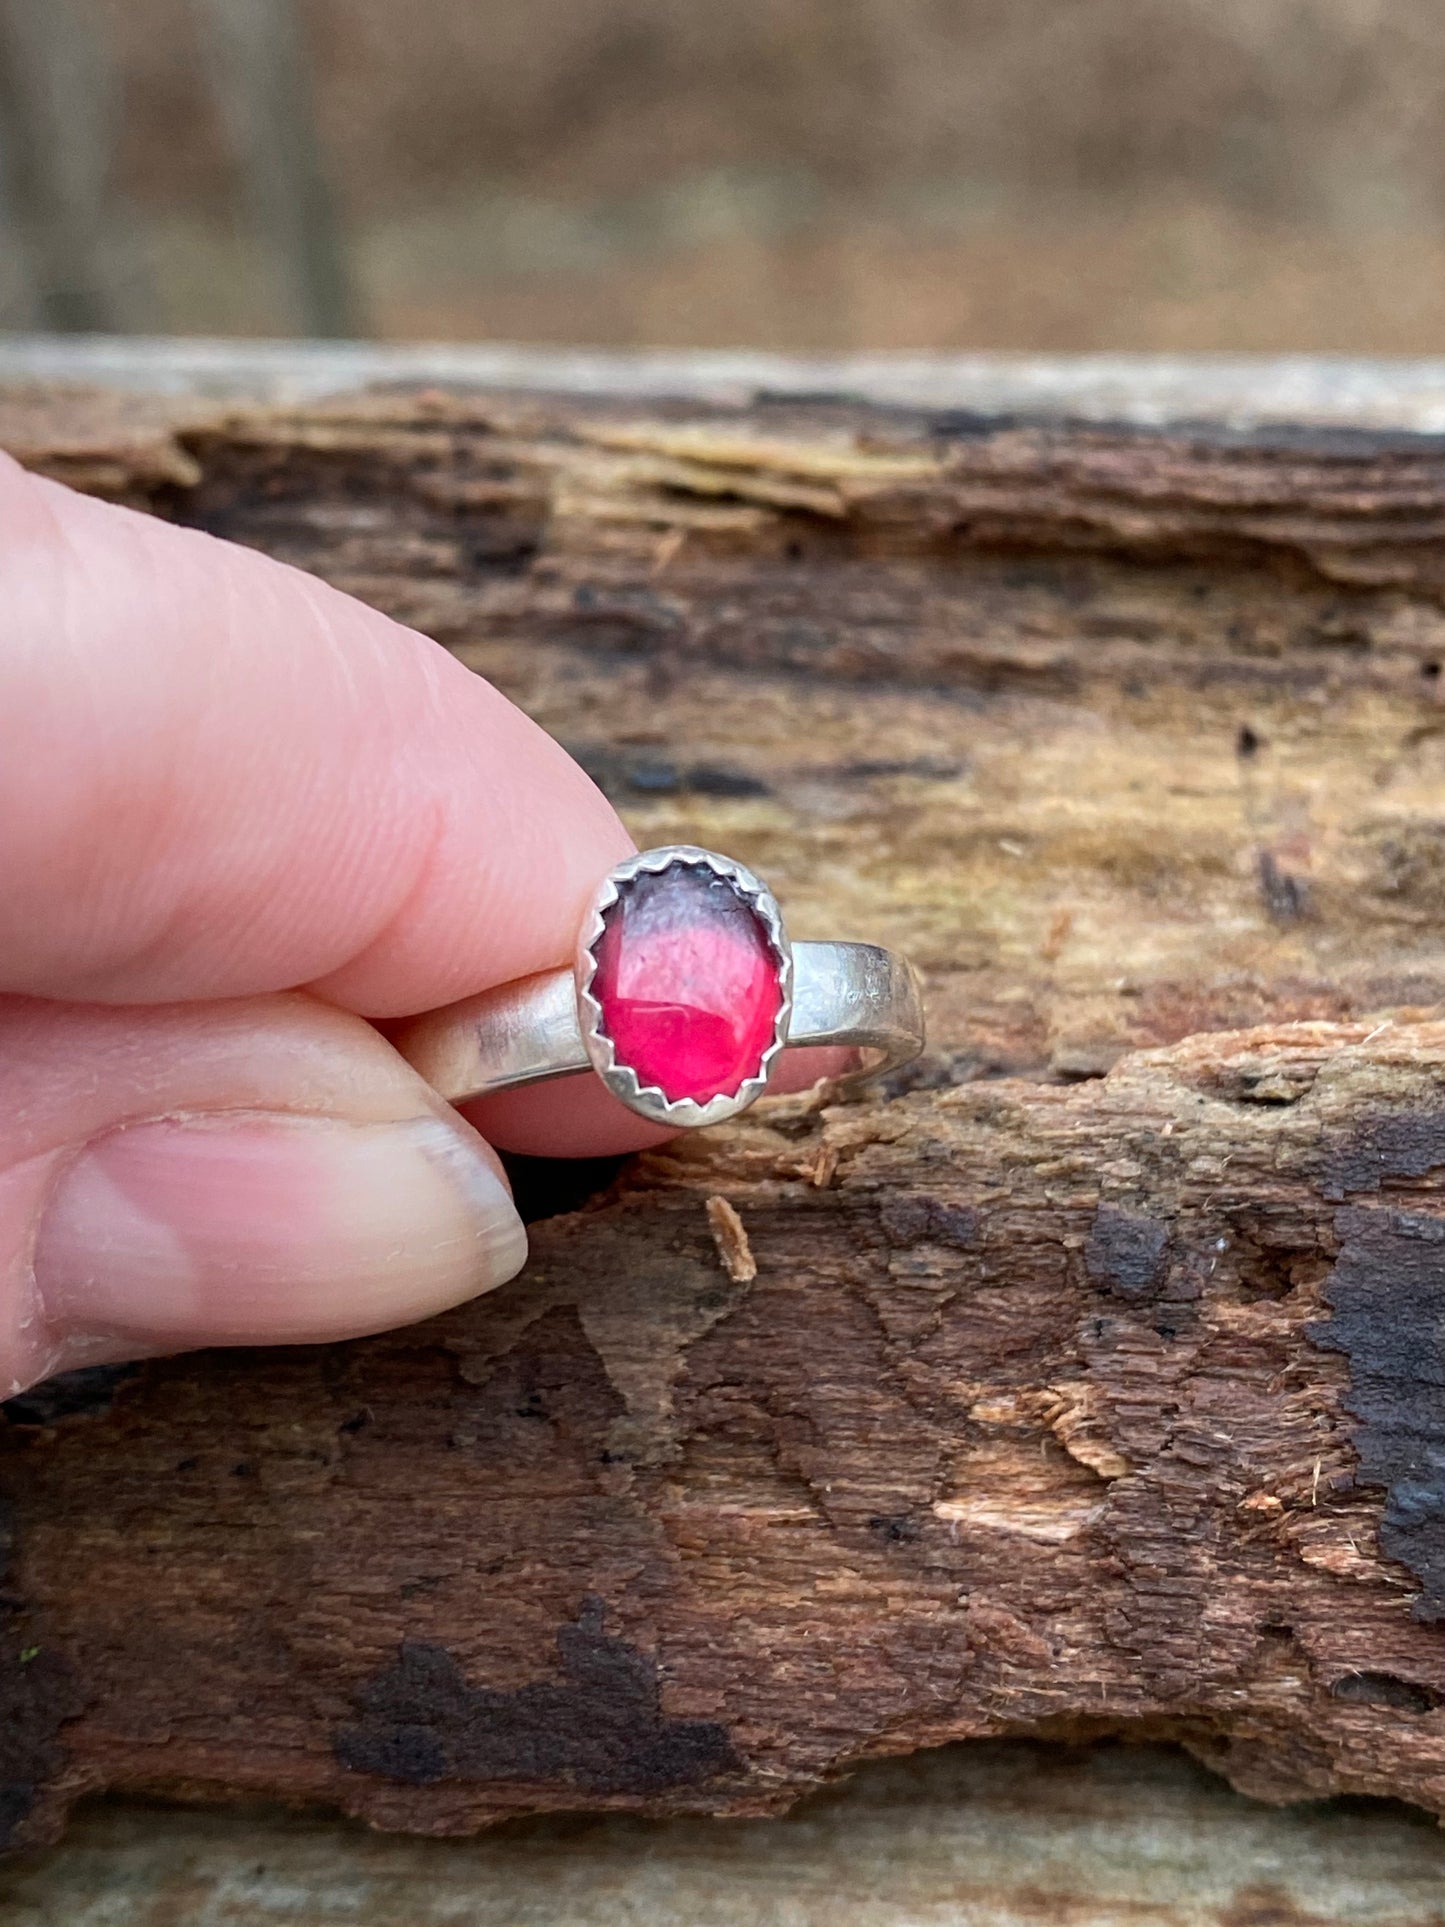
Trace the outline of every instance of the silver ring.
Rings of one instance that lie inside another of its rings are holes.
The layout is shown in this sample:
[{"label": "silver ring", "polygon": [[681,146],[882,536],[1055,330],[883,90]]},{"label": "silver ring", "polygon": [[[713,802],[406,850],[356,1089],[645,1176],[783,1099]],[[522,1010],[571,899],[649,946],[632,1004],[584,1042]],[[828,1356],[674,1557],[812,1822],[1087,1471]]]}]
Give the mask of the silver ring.
[{"label": "silver ring", "polygon": [[443,1097],[455,1103],[591,1070],[632,1112],[677,1130],[711,1125],[742,1112],[763,1093],[778,1055],[787,1047],[852,1047],[862,1060],[847,1082],[876,1077],[917,1057],[925,1042],[919,978],[905,959],[874,944],[843,942],[789,942],[776,900],[756,875],[729,859],[687,844],[643,852],[618,865],[602,882],[582,926],[574,966],[518,980],[411,1020],[393,1035],[398,1050]]}]

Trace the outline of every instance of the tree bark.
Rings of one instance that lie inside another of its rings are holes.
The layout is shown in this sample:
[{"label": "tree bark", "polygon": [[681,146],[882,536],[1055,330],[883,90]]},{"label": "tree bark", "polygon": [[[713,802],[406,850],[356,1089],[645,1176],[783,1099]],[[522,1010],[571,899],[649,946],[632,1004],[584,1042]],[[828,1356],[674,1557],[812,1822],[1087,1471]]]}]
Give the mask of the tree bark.
[{"label": "tree bark", "polygon": [[281,294],[282,327],[319,337],[344,338],[359,332],[359,305],[318,138],[305,33],[294,0],[195,0],[195,17],[220,116],[238,165],[265,263]]},{"label": "tree bark", "polygon": [[0,233],[12,257],[5,264],[6,278],[29,311],[18,316],[22,325],[35,320],[57,331],[106,331],[133,325],[142,271],[123,198],[114,183],[120,131],[119,87],[102,12],[80,0],[0,0],[0,146],[3,150],[5,217]]},{"label": "tree bark", "polygon": [[1445,1353],[1445,953],[1444,448],[1431,437],[1089,428],[762,400],[746,408],[408,391],[282,412],[14,392],[0,404],[0,443],[75,483],[271,550],[436,633],[561,736],[617,799],[640,842],[695,841],[739,855],[776,885],[795,936],[859,935],[907,949],[926,974],[933,1038],[925,1061],[870,1101],[783,1100],[618,1170],[522,1168],[535,1256],[512,1287],[425,1326],[347,1346],[186,1358],[72,1380],[12,1402],[0,1438],[12,1638],[0,1664],[0,1829],[14,1842],[53,1836],[75,1795],[102,1786],[204,1799],[264,1794],[334,1805],[390,1828],[461,1833],[508,1814],[563,1808],[766,1813],[861,1759],[981,1735],[1172,1737],[1265,1798],[1366,1791],[1445,1810]]}]

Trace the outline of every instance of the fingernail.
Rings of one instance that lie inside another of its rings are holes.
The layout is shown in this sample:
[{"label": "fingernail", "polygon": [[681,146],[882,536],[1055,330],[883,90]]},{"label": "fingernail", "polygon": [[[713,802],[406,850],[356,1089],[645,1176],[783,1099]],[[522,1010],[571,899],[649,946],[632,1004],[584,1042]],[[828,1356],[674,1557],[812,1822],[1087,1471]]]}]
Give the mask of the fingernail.
[{"label": "fingernail", "polygon": [[481,1139],[434,1116],[377,1124],[279,1114],[216,1115],[145,1122],[121,1128],[91,1143],[61,1177],[45,1208],[35,1249],[35,1281],[42,1318],[57,1331],[89,1334],[120,1333],[164,1344],[300,1342],[356,1335],[414,1321],[492,1288],[517,1273],[526,1258],[526,1235],[508,1192]]}]

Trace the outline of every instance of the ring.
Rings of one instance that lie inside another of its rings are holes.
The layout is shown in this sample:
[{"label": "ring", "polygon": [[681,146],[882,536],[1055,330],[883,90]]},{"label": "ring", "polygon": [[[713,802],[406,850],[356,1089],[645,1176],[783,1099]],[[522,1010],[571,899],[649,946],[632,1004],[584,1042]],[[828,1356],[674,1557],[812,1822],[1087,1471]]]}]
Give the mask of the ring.
[{"label": "ring", "polygon": [[416,1018],[393,1034],[397,1049],[442,1096],[454,1103],[592,1070],[626,1107],[652,1122],[680,1130],[710,1125],[741,1113],[763,1093],[776,1059],[786,1047],[845,1046],[862,1054],[846,1082],[862,1081],[909,1062],[924,1049],[924,1023],[920,982],[906,959],[873,944],[846,942],[789,942],[777,903],[768,888],[742,864],[691,845],[671,845],[644,852],[619,864],[602,882],[582,925],[575,965],[518,980]]}]

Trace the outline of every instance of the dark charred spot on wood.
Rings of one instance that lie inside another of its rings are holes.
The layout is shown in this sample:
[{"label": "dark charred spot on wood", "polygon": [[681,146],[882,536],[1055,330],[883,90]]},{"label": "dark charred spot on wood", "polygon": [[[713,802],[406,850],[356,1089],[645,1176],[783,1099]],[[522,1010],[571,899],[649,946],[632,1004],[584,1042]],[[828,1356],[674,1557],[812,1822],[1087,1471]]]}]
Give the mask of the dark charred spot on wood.
[{"label": "dark charred spot on wood", "polygon": [[142,1369],[137,1363],[85,1367],[62,1373],[7,1400],[0,1407],[5,1421],[13,1426],[52,1426],[66,1419],[98,1416],[109,1412],[121,1387],[139,1376]]},{"label": "dark charred spot on wood", "polygon": [[1151,1217],[1102,1206],[1095,1215],[1084,1249],[1085,1268],[1091,1280],[1130,1302],[1140,1302],[1156,1292],[1166,1273],[1169,1244],[1169,1228]]},{"label": "dark charred spot on wood", "polygon": [[701,796],[724,798],[764,797],[773,793],[771,787],[761,776],[735,766],[703,761],[685,766],[667,757],[642,756],[616,745],[568,742],[565,747],[603,792],[612,798],[667,796],[689,793]]},{"label": "dark charred spot on wood", "polygon": [[563,744],[567,751],[605,794],[615,798],[629,791],[635,794],[673,794],[680,788],[681,780],[676,763],[666,758],[640,755],[614,745],[570,740]]},{"label": "dark charred spot on wood", "polygon": [[627,1409],[574,1307],[559,1305],[537,1317],[489,1366],[484,1392],[459,1410],[450,1443],[495,1475],[515,1476],[519,1467],[536,1474],[545,1464],[567,1463],[584,1489],[595,1486],[599,1453]]},{"label": "dark charred spot on wood", "polygon": [[846,763],[816,773],[847,781],[873,781],[901,777],[911,777],[927,781],[952,781],[965,774],[966,765],[959,761],[924,756],[908,759],[868,759]]},{"label": "dark charred spot on wood", "polygon": [[898,1544],[911,1542],[919,1538],[922,1529],[918,1521],[908,1514],[873,1515],[868,1521],[869,1530],[877,1534],[887,1542]]},{"label": "dark charred spot on wood", "polygon": [[[856,397],[845,388],[819,386],[810,388],[792,387],[777,390],[763,385],[751,393],[751,406],[766,417],[770,431],[794,433],[801,422],[816,420],[843,430],[855,423],[857,408]],[[736,417],[736,404],[729,402],[700,403],[691,397],[677,401],[678,419],[694,422],[704,410],[710,420],[725,420]],[[918,421],[921,411],[888,404],[869,408],[870,416],[877,416],[877,427],[912,425]]]},{"label": "dark charred spot on wood", "polygon": [[594,1794],[643,1794],[702,1783],[741,1768],[725,1727],[715,1722],[669,1719],[661,1712],[659,1675],[655,1661],[635,1646],[606,1632],[601,1601],[589,1596],[575,1621],[560,1628],[555,1641],[562,1679],[540,1680],[510,1691],[470,1686],[447,1648],[415,1639],[403,1642],[397,1663],[364,1686],[356,1697],[362,1718],[336,1735],[336,1756],[347,1769],[417,1786],[442,1781],[543,1783],[556,1780]]},{"label": "dark charred spot on wood", "polygon": [[653,794],[674,795],[683,785],[676,765],[669,761],[644,761],[632,765],[626,769],[622,779],[627,787],[636,793],[646,795]]},{"label": "dark charred spot on wood", "polygon": [[1433,682],[1440,680],[1442,672],[1442,662],[1437,659],[1430,659],[1423,662],[1420,666],[1420,674],[1426,681]]},{"label": "dark charred spot on wood", "polygon": [[1256,868],[1261,897],[1270,916],[1278,923],[1291,923],[1300,921],[1310,914],[1310,892],[1306,880],[1284,869],[1272,852],[1263,849],[1257,855]]},{"label": "dark charred spot on wood", "polygon": [[537,536],[522,536],[510,531],[498,531],[482,536],[473,536],[466,540],[464,551],[469,573],[475,576],[520,576],[526,573],[539,553],[540,542]]},{"label": "dark charred spot on wood", "polygon": [[[47,1785],[60,1776],[67,1756],[57,1740],[63,1725],[82,1711],[84,1700],[68,1664],[32,1627],[22,1602],[17,1602],[17,1612],[7,1614],[0,1630],[0,1853],[24,1842],[27,1822]],[[15,1550],[16,1525],[12,1507],[0,1499],[0,1586],[8,1580]]]},{"label": "dark charred spot on wood", "polygon": [[764,797],[772,793],[769,785],[751,773],[728,766],[700,762],[686,772],[685,787],[696,794],[724,798]]},{"label": "dark charred spot on wood", "polygon": [[1445,1165],[1445,1110],[1401,1110],[1370,1115],[1343,1143],[1331,1150],[1323,1169],[1321,1186],[1324,1197],[1339,1202],[1354,1192],[1377,1191],[1390,1178],[1417,1179]]},{"label": "dark charred spot on wood", "polygon": [[[1242,1052],[1205,1065],[1184,1080],[1191,1089],[1229,1103],[1270,1107],[1292,1105],[1309,1094],[1318,1080],[1322,1060],[1315,1054],[1292,1055],[1276,1048],[1258,1053]],[[1195,1029],[1227,1027],[1231,1018],[1217,1010],[1205,1013],[1209,1022],[1196,1025]],[[1301,1015],[1309,1019],[1315,1014],[1302,999]],[[1174,1016],[1173,1008],[1165,1006],[1171,1021]]]},{"label": "dark charred spot on wood", "polygon": [[1060,1084],[1081,1084],[1105,1079],[1123,1054],[1120,1044],[1112,1040],[1056,1045],[1050,1056],[1049,1071]]},{"label": "dark charred spot on wood", "polygon": [[1386,1707],[1418,1715],[1429,1713],[1441,1705],[1441,1695],[1428,1686],[1387,1672],[1365,1670],[1345,1674],[1332,1683],[1330,1690],[1333,1697],[1347,1702]]},{"label": "dark charred spot on wood", "polygon": [[1018,428],[1023,419],[1013,414],[992,414],[960,409],[931,412],[927,418],[928,432],[934,440],[943,442],[982,441]]},{"label": "dark charred spot on wood", "polygon": [[390,447],[322,449],[314,445],[287,454],[274,445],[237,446],[203,430],[177,438],[200,467],[200,480],[190,488],[169,491],[157,507],[183,523],[275,553],[300,554],[314,542],[319,518],[335,537],[382,544],[389,559],[419,576],[514,577],[525,574],[541,549],[549,507],[544,489],[525,473],[486,459],[484,437],[478,449],[453,451],[461,458],[436,464],[416,460],[403,433]]},{"label": "dark charred spot on wood", "polygon": [[789,1141],[798,1142],[818,1137],[821,1129],[821,1118],[815,1109],[790,1114],[788,1110],[780,1107],[775,1113],[767,1114],[768,1127],[774,1134]]},{"label": "dark charred spot on wood", "polygon": [[977,1242],[980,1216],[974,1207],[950,1203],[933,1195],[900,1194],[886,1198],[880,1206],[880,1223],[888,1242],[901,1248],[928,1242],[963,1251]]},{"label": "dark charred spot on wood", "polygon": [[677,640],[684,625],[680,613],[647,588],[616,588],[604,592],[591,584],[578,584],[571,598],[571,618],[558,617],[556,636],[595,649],[611,650],[624,654],[648,653]]},{"label": "dark charred spot on wood", "polygon": [[1012,1075],[1018,1068],[1014,1065],[991,1062],[976,1049],[966,1048],[926,1051],[920,1057],[879,1079],[871,1088],[876,1095],[886,1098],[895,1098],[912,1092],[946,1090],[987,1077]]},{"label": "dark charred spot on wood", "polygon": [[1439,1417],[1442,1378],[1438,1335],[1445,1320],[1445,1220],[1415,1212],[1376,1207],[1350,1207],[1335,1214],[1340,1252],[1323,1294],[1334,1316],[1311,1327],[1308,1335],[1320,1347],[1345,1354],[1349,1367],[1348,1411],[1360,1422],[1352,1432],[1361,1483],[1386,1488],[1380,1524],[1380,1544],[1385,1553],[1408,1568],[1422,1588],[1413,1608],[1417,1619],[1445,1619],[1445,1451]]},{"label": "dark charred spot on wood", "polygon": [[354,1413],[339,1424],[338,1431],[347,1435],[354,1435],[364,1429],[371,1421],[371,1414],[364,1409]]},{"label": "dark charred spot on wood", "polygon": [[626,1160],[620,1156],[568,1159],[550,1159],[503,1152],[500,1156],[511,1185],[516,1208],[525,1223],[535,1223],[578,1210],[611,1186]]},{"label": "dark charred spot on wood", "polygon": [[1265,740],[1249,724],[1240,725],[1236,739],[1236,750],[1239,757],[1246,760],[1255,756],[1265,746]]}]

